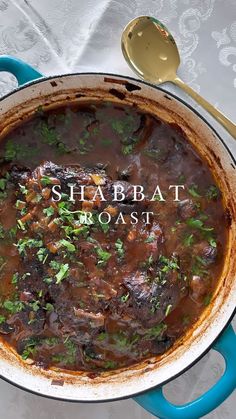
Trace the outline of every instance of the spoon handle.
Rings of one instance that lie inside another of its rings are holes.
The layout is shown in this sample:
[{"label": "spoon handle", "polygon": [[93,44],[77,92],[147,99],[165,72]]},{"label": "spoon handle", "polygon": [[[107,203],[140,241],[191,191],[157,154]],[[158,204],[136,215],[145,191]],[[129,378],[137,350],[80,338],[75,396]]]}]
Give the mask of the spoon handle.
[{"label": "spoon handle", "polygon": [[236,125],[221,112],[218,110],[206,100],[202,97],[190,87],[186,84],[178,77],[177,76],[171,80],[176,85],[181,88],[199,104],[204,108],[220,123],[224,126],[224,127],[235,140],[236,138]]}]

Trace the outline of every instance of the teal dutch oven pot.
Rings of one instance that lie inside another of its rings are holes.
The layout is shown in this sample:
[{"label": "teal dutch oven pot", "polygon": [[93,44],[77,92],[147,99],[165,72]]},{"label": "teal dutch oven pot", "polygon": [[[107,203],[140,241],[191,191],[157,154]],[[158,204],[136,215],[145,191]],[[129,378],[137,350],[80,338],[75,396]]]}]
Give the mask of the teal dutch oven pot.
[{"label": "teal dutch oven pot", "polygon": [[[229,243],[225,258],[225,266],[216,293],[210,306],[206,309],[201,318],[187,336],[169,352],[160,358],[146,361],[140,365],[99,376],[93,379],[84,374],[70,376],[63,371],[41,371],[35,367],[23,363],[16,354],[8,350],[0,341],[0,374],[2,378],[24,389],[47,397],[76,402],[102,402],[131,397],[145,409],[157,417],[165,419],[192,419],[202,417],[217,407],[234,391],[236,384],[236,337],[230,322],[234,314],[236,297],[236,205],[235,201],[236,189],[235,161],[226,144],[200,115],[188,105],[164,90],[131,78],[111,74],[91,73],[69,74],[52,77],[45,77],[23,61],[9,56],[0,56],[0,71],[10,72],[16,77],[19,87],[0,100],[0,131],[2,135],[19,122],[19,120],[34,113],[40,104],[46,108],[70,101],[87,99],[104,100],[114,100],[114,92],[116,101],[129,104],[135,103],[144,110],[150,110],[162,117],[180,124],[187,134],[190,140],[212,167],[223,192],[225,202],[231,223],[229,230]],[[195,401],[179,406],[173,405],[163,396],[162,386],[181,374],[194,364],[211,348],[221,353],[225,361],[225,372],[216,384]]]}]

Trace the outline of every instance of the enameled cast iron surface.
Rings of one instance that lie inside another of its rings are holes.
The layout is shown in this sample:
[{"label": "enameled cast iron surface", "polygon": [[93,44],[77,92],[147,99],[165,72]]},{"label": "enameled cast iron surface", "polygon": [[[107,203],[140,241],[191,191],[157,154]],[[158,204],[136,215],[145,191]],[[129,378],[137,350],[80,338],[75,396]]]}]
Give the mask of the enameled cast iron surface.
[{"label": "enameled cast iron surface", "polygon": [[109,373],[104,373],[93,379],[89,378],[85,373],[73,374],[55,370],[47,371],[41,370],[37,367],[27,365],[9,348],[0,343],[0,374],[11,382],[30,390],[46,396],[78,401],[101,401],[127,397],[144,391],[150,388],[166,382],[182,372],[197,360],[212,344],[233,315],[236,297],[236,284],[234,279],[236,274],[235,252],[236,240],[236,204],[234,198],[236,190],[235,164],[226,146],[206,124],[191,110],[171,95],[160,89],[155,88],[142,82],[118,76],[98,74],[75,74],[44,79],[31,83],[7,96],[0,103],[0,126],[1,136],[5,135],[11,127],[18,124],[26,117],[30,116],[41,105],[47,108],[74,101],[95,100],[109,100],[124,104],[136,103],[142,110],[155,114],[168,122],[174,122],[179,124],[198,151],[208,162],[223,193],[224,202],[231,220],[229,243],[223,273],[212,302],[192,329],[165,354],[157,359],[150,360],[131,368]]}]

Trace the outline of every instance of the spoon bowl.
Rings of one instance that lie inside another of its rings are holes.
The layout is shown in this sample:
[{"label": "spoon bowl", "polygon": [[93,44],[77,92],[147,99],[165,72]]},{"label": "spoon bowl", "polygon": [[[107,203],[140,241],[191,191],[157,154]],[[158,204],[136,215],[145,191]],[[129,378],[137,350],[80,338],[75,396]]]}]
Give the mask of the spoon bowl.
[{"label": "spoon bowl", "polygon": [[180,64],[180,57],[177,46],[173,37],[167,28],[159,21],[153,17],[145,16],[141,16],[134,19],[128,23],[123,32],[121,40],[121,46],[123,54],[128,64],[137,75],[144,80],[154,84],[160,84],[166,82],[172,82],[181,88],[212,115],[218,122],[222,124],[227,131],[236,139],[236,125],[231,121],[217,109],[181,80],[177,75],[177,70]]},{"label": "spoon bowl", "polygon": [[139,17],[131,21],[123,31],[121,44],[123,53],[127,62],[138,76],[152,83],[157,84],[163,83],[175,77],[180,63],[180,58],[177,46],[174,39],[165,26],[155,18],[145,16]]}]

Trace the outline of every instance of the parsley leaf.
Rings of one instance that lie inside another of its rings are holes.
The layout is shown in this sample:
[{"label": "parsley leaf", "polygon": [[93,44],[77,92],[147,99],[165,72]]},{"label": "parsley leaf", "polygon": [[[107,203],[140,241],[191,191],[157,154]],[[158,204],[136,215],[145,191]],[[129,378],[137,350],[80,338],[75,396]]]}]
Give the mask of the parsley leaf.
[{"label": "parsley leaf", "polygon": [[40,181],[42,185],[42,186],[46,187],[45,186],[52,184],[52,179],[48,176],[44,175],[40,180]]},{"label": "parsley leaf", "polygon": [[27,238],[22,238],[21,240],[20,238],[16,245],[21,256],[26,254],[26,248],[38,248],[43,246],[43,244],[42,240],[39,240]]},{"label": "parsley leaf", "polygon": [[192,184],[188,189],[188,193],[193,197],[195,198],[199,198],[202,196],[199,194],[198,187],[196,184]]},{"label": "parsley leaf", "polygon": [[213,227],[205,227],[203,221],[202,221],[198,219],[190,218],[186,220],[186,223],[189,227],[197,229],[208,232],[213,230]]},{"label": "parsley leaf", "polygon": [[115,244],[115,248],[119,257],[119,258],[123,258],[124,256],[125,251],[124,249],[124,245],[121,239],[119,238],[118,238]]},{"label": "parsley leaf", "polygon": [[61,282],[62,280],[68,276],[69,270],[69,266],[66,262],[66,264],[62,264],[60,267],[60,268],[59,272],[55,275],[56,279],[56,284],[62,283]]},{"label": "parsley leaf", "polygon": [[214,185],[211,185],[206,192],[206,197],[210,200],[217,200],[219,198],[220,192],[218,188]]},{"label": "parsley leaf", "polygon": [[110,259],[111,255],[109,252],[105,251],[101,248],[99,247],[95,247],[96,252],[99,258],[98,263],[98,265],[103,265]]},{"label": "parsley leaf", "polygon": [[185,237],[183,242],[186,247],[188,247],[192,246],[192,245],[194,242],[194,236],[195,235],[191,234]]},{"label": "parsley leaf", "polygon": [[50,206],[50,207],[43,209],[43,213],[48,217],[52,216],[54,213],[54,208]]},{"label": "parsley leaf", "polygon": [[3,304],[3,307],[7,310],[13,314],[17,313],[23,310],[24,308],[24,303],[20,301],[17,301],[5,300]]},{"label": "parsley leaf", "polygon": [[70,252],[75,252],[76,248],[74,244],[67,240],[63,239],[59,241],[60,245],[65,246],[69,253]]},{"label": "parsley leaf", "polygon": [[161,335],[167,328],[167,325],[163,323],[161,323],[156,326],[154,326],[151,328],[149,328],[145,334],[145,338],[148,339],[155,339]]}]

